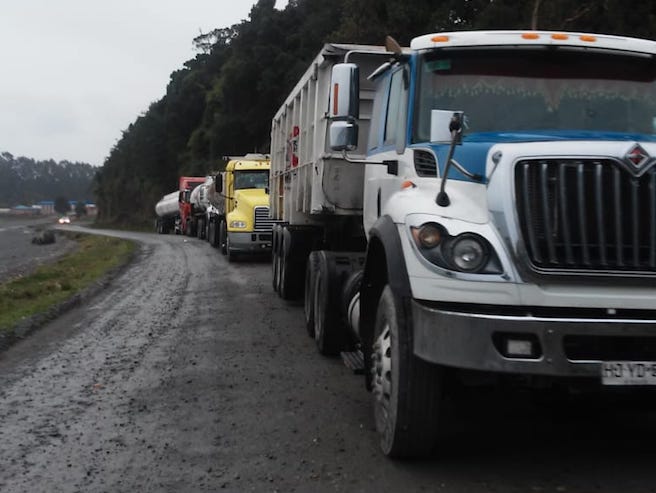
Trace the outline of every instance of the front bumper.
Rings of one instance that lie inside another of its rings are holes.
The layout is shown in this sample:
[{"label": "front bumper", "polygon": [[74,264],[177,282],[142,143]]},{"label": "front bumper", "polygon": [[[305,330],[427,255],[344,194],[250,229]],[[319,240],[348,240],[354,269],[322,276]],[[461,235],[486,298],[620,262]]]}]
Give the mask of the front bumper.
[{"label": "front bumper", "polygon": [[271,251],[272,245],[272,232],[245,232],[241,233],[233,232],[228,232],[230,250],[235,253],[267,253]]},{"label": "front bumper", "polygon": [[[413,340],[414,354],[427,361],[458,368],[517,374],[565,377],[601,377],[601,362],[622,360],[635,361],[656,361],[656,314],[646,319],[541,317],[533,316],[516,316],[453,311],[415,300],[410,300],[414,329]],[[536,342],[540,350],[529,357],[517,357],[504,354],[504,343],[509,339],[530,340]]]}]

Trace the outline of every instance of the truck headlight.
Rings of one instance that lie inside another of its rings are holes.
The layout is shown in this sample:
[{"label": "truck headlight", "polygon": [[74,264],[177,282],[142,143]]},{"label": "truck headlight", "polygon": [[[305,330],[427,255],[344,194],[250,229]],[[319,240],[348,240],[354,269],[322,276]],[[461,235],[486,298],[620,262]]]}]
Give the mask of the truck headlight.
[{"label": "truck headlight", "polygon": [[488,251],[487,242],[480,237],[472,234],[463,234],[455,238],[449,245],[450,250],[449,255],[454,265],[460,270],[464,272],[479,272],[487,261],[489,256]]},{"label": "truck headlight", "polygon": [[246,223],[245,221],[233,220],[234,221],[230,221],[229,225],[231,228],[238,229],[242,229],[246,228]]},{"label": "truck headlight", "polygon": [[439,224],[431,222],[417,227],[411,227],[410,230],[414,241],[420,254],[431,263],[448,270],[467,273],[490,274],[502,274],[501,263],[492,247],[486,239],[475,233],[463,233],[456,236],[450,236],[446,228]]},{"label": "truck headlight", "polygon": [[438,246],[441,242],[444,235],[442,229],[437,225],[433,223],[428,223],[419,228],[414,228],[412,229],[415,240],[421,247],[429,249]]}]

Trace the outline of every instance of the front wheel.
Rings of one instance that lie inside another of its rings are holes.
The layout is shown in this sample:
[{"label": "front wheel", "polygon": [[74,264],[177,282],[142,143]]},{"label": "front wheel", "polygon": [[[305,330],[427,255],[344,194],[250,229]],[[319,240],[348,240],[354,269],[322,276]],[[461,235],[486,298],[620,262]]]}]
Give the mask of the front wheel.
[{"label": "front wheel", "polygon": [[225,249],[226,255],[228,262],[232,263],[236,261],[237,259],[237,255],[230,246],[230,240],[228,236],[226,234]]},{"label": "front wheel", "polygon": [[425,456],[430,453],[435,443],[440,422],[439,412],[443,406],[444,371],[440,366],[428,363],[416,357],[413,352],[411,330],[408,324],[408,315],[402,303],[387,284],[383,291],[378,304],[373,340],[371,372],[374,414],[382,451],[388,456],[398,458]]},{"label": "front wheel", "polygon": [[228,251],[227,245],[228,241],[227,236],[227,227],[226,222],[222,220],[219,227],[219,238],[218,242],[220,250],[223,255],[227,255]]}]

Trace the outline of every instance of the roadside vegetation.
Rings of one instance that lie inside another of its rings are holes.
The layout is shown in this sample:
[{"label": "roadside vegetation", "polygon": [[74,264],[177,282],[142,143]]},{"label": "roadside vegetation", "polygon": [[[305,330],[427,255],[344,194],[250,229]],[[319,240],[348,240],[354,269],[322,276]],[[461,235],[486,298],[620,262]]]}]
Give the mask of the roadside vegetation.
[{"label": "roadside vegetation", "polygon": [[10,280],[0,284],[0,333],[8,331],[25,318],[42,313],[59,303],[68,299],[90,285],[112,269],[127,262],[135,249],[135,244],[130,241],[114,238],[84,234],[69,234],[78,244],[76,251],[66,255],[53,263],[39,267],[31,274]]},{"label": "roadside vegetation", "polygon": [[123,228],[128,223],[147,223],[152,231],[153,206],[164,194],[176,190],[179,176],[201,176],[224,169],[226,156],[239,156],[251,152],[266,152],[270,149],[271,119],[325,42],[383,45],[386,35],[392,35],[402,46],[408,46],[414,36],[435,32],[475,29],[544,29],[604,33],[653,38],[656,31],[656,12],[654,2],[615,0],[441,0],[290,0],[283,11],[275,9],[276,0],[256,0],[248,19],[229,27],[218,27],[193,39],[197,54],[172,74],[166,92],[126,129],[95,176],[93,184],[100,222]]}]

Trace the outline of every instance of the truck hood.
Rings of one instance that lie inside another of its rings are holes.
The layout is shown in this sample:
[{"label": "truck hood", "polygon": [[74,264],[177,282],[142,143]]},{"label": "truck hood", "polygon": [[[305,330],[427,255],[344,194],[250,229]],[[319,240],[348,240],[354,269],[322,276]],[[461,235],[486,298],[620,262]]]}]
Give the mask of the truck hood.
[{"label": "truck hood", "polygon": [[[457,161],[467,169],[485,176],[485,184],[473,182],[452,168],[449,173],[450,180],[446,187],[452,204],[445,209],[434,204],[441,182],[430,178],[419,178],[417,188],[408,188],[396,194],[385,213],[393,217],[396,222],[404,222],[407,211],[420,211],[426,214],[433,214],[470,223],[483,224],[492,219],[497,224],[506,223],[515,210],[514,167],[517,162],[524,159],[534,160],[565,159],[599,159],[601,163],[618,162],[637,176],[656,166],[656,143],[652,139],[648,141],[606,140],[577,140],[571,139],[532,141],[520,141],[509,139],[497,143],[481,142],[468,143],[470,150],[460,149]],[[629,155],[636,147],[644,157],[644,162],[637,165],[629,161]],[[438,156],[438,161],[446,159],[446,150],[442,159]],[[392,181],[390,186],[399,186]],[[434,149],[441,146],[430,146]]]},{"label": "truck hood", "polygon": [[238,207],[248,206],[250,209],[258,206],[269,206],[269,195],[267,194],[265,189],[241,189],[236,191],[235,192],[234,197],[237,203]]},{"label": "truck hood", "polygon": [[[562,156],[562,152],[555,150],[563,148],[578,148],[578,155],[600,155],[599,149],[591,153],[586,151],[603,143],[608,144],[615,143],[618,149],[630,148],[634,143],[656,144],[656,135],[640,134],[632,133],[552,130],[552,131],[512,132],[484,132],[467,134],[462,138],[463,145],[457,145],[452,158],[471,172],[490,178],[488,167],[488,163],[492,148],[503,144],[524,144],[523,148],[533,145],[546,143],[553,144],[552,152]],[[428,144],[437,157],[440,174],[443,175],[449,148],[449,144]],[[472,181],[452,166],[449,171],[449,180]],[[616,150],[614,157],[624,158],[624,154],[618,155]],[[578,146],[585,142],[592,144],[592,146]],[[568,142],[573,143],[573,146],[561,145]],[[543,155],[534,151],[530,155]],[[509,145],[508,149],[515,146]]]},{"label": "truck hood", "polygon": [[[509,180],[514,163],[521,159],[556,159],[561,158],[584,159],[608,159],[625,164],[626,168],[631,169],[637,176],[653,166],[656,159],[656,140],[633,140],[571,140],[511,143],[498,143],[488,149],[488,156],[481,172],[486,176],[488,186],[495,180]],[[637,152],[643,157],[643,161],[636,164],[629,159],[631,152]]]}]

